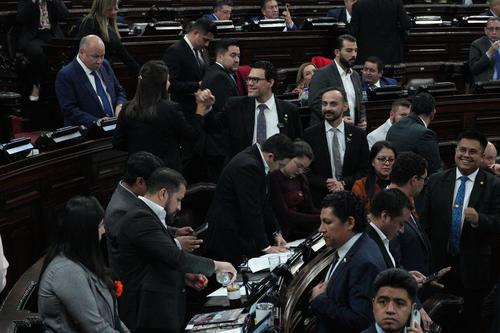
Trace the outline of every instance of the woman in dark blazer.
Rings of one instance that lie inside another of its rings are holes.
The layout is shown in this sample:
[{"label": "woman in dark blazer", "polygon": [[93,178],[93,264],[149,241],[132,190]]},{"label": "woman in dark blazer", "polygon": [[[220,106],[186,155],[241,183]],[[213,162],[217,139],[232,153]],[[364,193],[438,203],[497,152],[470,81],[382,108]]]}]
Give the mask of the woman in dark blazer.
[{"label": "woman in dark blazer", "polygon": [[99,241],[101,236],[100,227],[104,213],[103,209],[94,197],[80,197],[71,198],[67,203],[63,211],[56,234],[56,239],[45,258],[40,275],[38,294],[38,309],[43,321],[46,332],[57,333],[71,333],[84,332],[107,333],[130,332],[118,317],[118,308],[116,296],[120,291],[106,274],[99,246]]},{"label": "woman in dark blazer", "polygon": [[105,55],[110,61],[110,56],[117,56],[136,76],[139,70],[139,66],[135,59],[129,54],[121,42],[121,37],[117,25],[118,4],[117,0],[94,0],[89,14],[85,17],[80,25],[77,36],[78,40],[87,35],[91,34],[99,36],[104,41],[106,53]]},{"label": "woman in dark blazer", "polygon": [[271,197],[272,205],[280,226],[284,239],[291,240],[307,237],[313,231],[318,228],[320,223],[319,210],[314,207],[307,179],[303,174],[308,171],[313,158],[313,153],[309,144],[303,141],[299,140],[294,143],[295,157],[284,167],[271,173],[270,178]]},{"label": "woman in dark blazer", "polygon": [[214,102],[214,98],[208,89],[195,93],[197,105],[195,117],[191,125],[185,118],[179,104],[167,100],[169,84],[169,75],[168,68],[163,61],[149,61],[141,68],[136,91],[135,97],[124,105],[119,115],[113,139],[113,144],[116,149],[123,150],[133,153],[139,151],[147,151],[161,158],[168,167],[181,171],[181,160],[180,145],[181,139],[185,139],[195,141],[201,132],[204,115]]},{"label": "woman in dark blazer", "polygon": [[31,101],[38,101],[39,97],[39,92],[43,71],[47,66],[47,60],[42,48],[42,45],[49,42],[52,38],[56,37],[60,38],[64,37],[62,31],[59,26],[59,22],[65,19],[69,14],[68,10],[62,0],[19,0],[16,19],[18,24],[17,45],[18,50],[24,53],[29,62],[28,66],[32,87],[30,98]]}]

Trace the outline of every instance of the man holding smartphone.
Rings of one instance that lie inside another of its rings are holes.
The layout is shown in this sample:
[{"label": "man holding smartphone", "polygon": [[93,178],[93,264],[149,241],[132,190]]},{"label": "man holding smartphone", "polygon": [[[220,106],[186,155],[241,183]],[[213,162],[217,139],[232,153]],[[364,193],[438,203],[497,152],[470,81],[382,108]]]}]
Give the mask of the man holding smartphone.
[{"label": "man holding smartphone", "polygon": [[378,274],[374,283],[374,290],[375,294],[372,300],[373,312],[375,323],[367,329],[361,333],[423,333],[420,323],[419,311],[415,311],[416,307],[417,284],[415,280],[407,271],[400,269],[388,269]]}]

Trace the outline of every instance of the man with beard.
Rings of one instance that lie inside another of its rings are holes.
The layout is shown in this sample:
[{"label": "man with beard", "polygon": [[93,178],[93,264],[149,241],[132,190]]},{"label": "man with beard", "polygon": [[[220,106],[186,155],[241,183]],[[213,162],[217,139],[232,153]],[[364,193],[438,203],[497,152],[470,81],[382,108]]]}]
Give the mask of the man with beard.
[{"label": "man with beard", "polygon": [[332,87],[326,89],[321,95],[323,117],[324,121],[307,129],[304,133],[304,140],[310,144],[313,149],[315,158],[311,165],[311,169],[308,174],[313,200],[317,206],[327,193],[351,189],[354,181],[365,176],[369,169],[369,154],[366,136],[364,131],[344,121],[343,114],[348,110],[347,95],[343,88]]},{"label": "man with beard", "polygon": [[139,196],[123,219],[122,226],[118,235],[119,253],[118,261],[123,287],[123,293],[120,299],[120,317],[133,332],[163,332],[176,333],[182,331],[184,321],[185,301],[185,285],[189,286],[197,290],[203,289],[207,284],[207,277],[216,272],[229,272],[235,277],[237,272],[231,264],[193,255],[181,249],[175,242],[173,236],[167,231],[167,222],[181,209],[181,202],[186,192],[186,181],[178,171],[163,167],[155,170],[147,180],[147,190],[144,196]]},{"label": "man with beard", "polygon": [[347,111],[343,116],[346,123],[354,125],[364,129],[366,128],[366,111],[364,107],[361,103],[362,97],[361,79],[358,73],[351,68],[355,63],[358,48],[355,37],[345,34],[338,37],[337,42],[337,46],[334,51],[335,58],[333,63],[316,71],[311,81],[309,89],[309,101],[311,101],[311,112],[310,125],[312,126],[322,122],[324,118],[321,112],[321,94],[324,89],[330,87],[342,87],[345,91],[347,95],[346,102],[348,106]]}]

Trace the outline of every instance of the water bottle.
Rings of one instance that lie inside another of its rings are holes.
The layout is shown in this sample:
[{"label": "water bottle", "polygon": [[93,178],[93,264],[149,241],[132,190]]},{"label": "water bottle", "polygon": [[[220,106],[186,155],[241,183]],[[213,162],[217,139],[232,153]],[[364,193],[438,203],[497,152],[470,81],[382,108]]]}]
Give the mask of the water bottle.
[{"label": "water bottle", "polygon": [[309,90],[306,86],[300,96],[300,102],[301,106],[308,106],[308,102]]}]

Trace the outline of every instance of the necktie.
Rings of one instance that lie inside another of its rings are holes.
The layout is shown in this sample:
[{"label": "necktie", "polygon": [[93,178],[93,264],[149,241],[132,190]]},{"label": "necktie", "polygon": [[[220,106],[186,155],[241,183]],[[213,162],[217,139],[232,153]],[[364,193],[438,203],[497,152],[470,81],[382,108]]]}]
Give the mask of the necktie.
[{"label": "necktie", "polygon": [[460,244],[461,225],[463,208],[465,193],[465,184],[469,178],[465,176],[458,177],[461,182],[457,192],[455,198],[452,209],[452,217],[450,239],[449,246],[451,255],[455,256],[459,254]]},{"label": "necktie", "polygon": [[375,84],[369,84],[368,87],[370,91],[373,91],[377,88]]},{"label": "necktie", "polygon": [[340,149],[338,139],[338,134],[337,136],[338,129],[334,128],[332,128],[333,133],[332,146],[332,154],[334,165],[335,172],[334,176],[338,179],[337,180],[341,177],[342,173],[342,163],[340,155]]},{"label": "necktie", "polygon": [[96,89],[98,95],[101,101],[103,107],[104,113],[105,111],[106,116],[113,117],[113,111],[107,95],[101,82],[100,78],[95,71],[92,71],[90,75],[94,76]]},{"label": "necktie", "polygon": [[339,259],[338,253],[336,250],[333,255],[332,262],[330,266],[326,276],[325,278],[325,282],[328,282],[331,277],[333,274],[334,269]]},{"label": "necktie", "polygon": [[495,60],[495,70],[494,77],[496,73],[496,75],[497,76],[492,79],[500,80],[500,52],[498,51],[494,54]]},{"label": "necktie", "polygon": [[267,108],[268,107],[264,104],[259,104],[261,105],[258,105],[259,112],[257,118],[257,125],[256,142],[262,145],[267,138],[267,134],[266,133],[267,131],[266,120],[264,112]]}]

